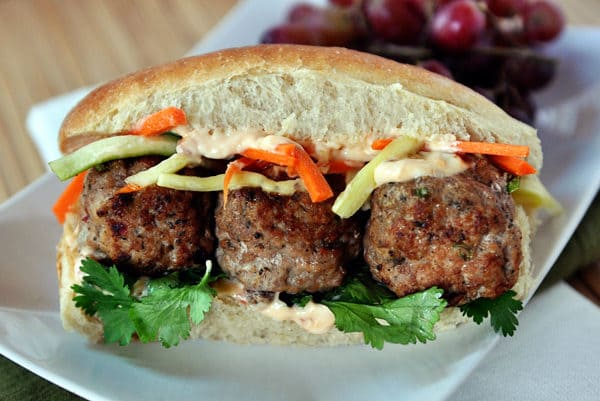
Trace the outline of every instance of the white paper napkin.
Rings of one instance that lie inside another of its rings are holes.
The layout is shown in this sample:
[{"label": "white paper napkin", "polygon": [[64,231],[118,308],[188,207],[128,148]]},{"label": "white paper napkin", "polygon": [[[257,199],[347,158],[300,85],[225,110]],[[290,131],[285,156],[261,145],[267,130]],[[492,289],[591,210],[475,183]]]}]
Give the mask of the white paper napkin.
[{"label": "white paper napkin", "polygon": [[470,401],[528,400],[561,401],[565,400],[594,401],[600,400],[600,309],[578,293],[565,283],[559,283],[534,297],[519,317],[520,324],[514,337],[501,340],[473,373],[448,400],[454,401]]}]

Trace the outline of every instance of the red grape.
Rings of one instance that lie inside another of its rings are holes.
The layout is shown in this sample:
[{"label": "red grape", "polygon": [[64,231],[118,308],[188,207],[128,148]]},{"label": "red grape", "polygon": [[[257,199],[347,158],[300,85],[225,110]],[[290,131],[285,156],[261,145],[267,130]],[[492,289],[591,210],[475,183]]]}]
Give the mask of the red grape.
[{"label": "red grape", "polygon": [[435,0],[435,8],[439,8],[449,3],[456,1],[457,0]]},{"label": "red grape", "polygon": [[331,8],[321,8],[308,5],[300,5],[291,9],[288,18],[289,22],[272,28],[264,33],[260,43],[291,43],[324,46],[347,46],[362,35],[361,26],[354,10],[353,9]]},{"label": "red grape", "polygon": [[474,46],[484,31],[486,23],[485,16],[473,0],[457,0],[445,5],[436,11],[433,17],[431,25],[431,37],[434,44],[440,48],[450,51],[464,51],[468,50]]},{"label": "red grape", "polygon": [[305,25],[297,23],[289,23],[276,26],[266,31],[261,38],[261,43],[284,43],[308,45],[319,45],[321,35],[315,32],[315,30]]},{"label": "red grape", "polygon": [[371,30],[376,37],[399,44],[416,44],[419,38],[425,29],[426,21],[425,0],[365,0],[363,4],[363,11]]},{"label": "red grape", "polygon": [[419,66],[430,71],[446,77],[452,79],[453,79],[452,73],[450,71],[444,64],[438,61],[433,59],[429,59],[419,63]]},{"label": "red grape", "polygon": [[349,7],[359,3],[357,2],[360,2],[360,0],[329,0],[329,3],[336,6],[343,7]]},{"label": "red grape", "polygon": [[491,13],[499,17],[511,17],[519,13],[522,8],[526,5],[527,0],[487,0],[487,6]]},{"label": "red grape", "polygon": [[556,65],[552,60],[540,57],[511,57],[506,62],[504,66],[504,72],[509,81],[521,89],[534,90],[538,90],[546,86],[552,79],[555,73]]},{"label": "red grape", "polygon": [[515,118],[528,124],[533,124],[535,117],[535,105],[529,93],[521,91],[517,88],[508,84],[503,92],[497,95],[497,102],[508,114]]},{"label": "red grape", "polygon": [[288,13],[288,22],[300,22],[305,21],[311,19],[316,19],[320,18],[324,12],[324,10],[314,5],[307,3],[298,3],[291,8]]},{"label": "red grape", "polygon": [[522,15],[525,35],[527,39],[530,43],[543,42],[547,42],[553,40],[558,37],[564,27],[565,19],[561,9],[553,2],[546,0],[537,0],[525,6],[522,11]]}]

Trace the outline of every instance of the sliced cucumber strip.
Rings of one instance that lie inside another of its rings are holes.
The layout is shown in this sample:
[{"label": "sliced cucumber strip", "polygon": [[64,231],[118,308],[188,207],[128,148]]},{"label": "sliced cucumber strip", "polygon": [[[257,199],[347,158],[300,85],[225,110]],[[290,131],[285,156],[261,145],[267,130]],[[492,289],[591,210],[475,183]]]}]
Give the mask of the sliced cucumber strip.
[{"label": "sliced cucumber strip", "polygon": [[520,177],[520,184],[519,189],[511,193],[516,203],[519,204],[528,210],[532,210],[540,208],[547,210],[552,215],[556,215],[561,213],[563,209],[559,202],[551,195],[541,182],[537,176],[533,175],[529,175]]},{"label": "sliced cucumber strip", "polygon": [[159,174],[157,181],[157,185],[163,187],[179,190],[204,192],[217,191],[223,190],[224,174],[207,177],[203,177],[187,176],[170,173]]},{"label": "sliced cucumber strip", "polygon": [[378,165],[387,160],[403,158],[417,151],[421,146],[421,142],[411,137],[398,137],[377,154],[373,159],[362,168],[350,182],[342,193],[337,197],[331,210],[342,218],[349,218],[357,212],[368,199],[373,190],[377,187],[374,177],[374,171]]},{"label": "sliced cucumber strip", "polygon": [[[291,195],[298,191],[304,190],[304,187],[300,179],[281,181],[274,181],[258,173],[242,171],[233,176],[228,189],[233,190],[245,187],[254,187],[261,188],[264,192],[276,193],[282,195]],[[224,187],[224,174],[208,177],[200,177],[188,176],[166,173],[158,176],[157,186],[180,190],[205,192],[214,191],[222,191]]]},{"label": "sliced cucumber strip", "polygon": [[162,161],[158,164],[148,169],[128,177],[125,180],[126,183],[142,187],[146,187],[155,184],[161,174],[168,173],[175,173],[193,162],[193,159],[188,156],[177,153],[170,156],[169,158]]},{"label": "sliced cucumber strip", "polygon": [[287,180],[283,181],[275,181],[268,178],[263,175],[258,173],[242,171],[243,172],[238,173],[233,176],[229,186],[229,189],[233,190],[245,187],[260,187],[264,192],[275,193],[286,196],[290,196],[299,191],[304,191],[305,187],[300,179]]},{"label": "sliced cucumber strip", "polygon": [[148,137],[133,135],[125,135],[111,137],[99,140],[84,146],[76,151],[49,163],[50,168],[58,177],[62,181],[66,180],[89,168],[105,162],[118,159],[148,155],[156,155],[169,156],[175,153],[178,138],[171,135],[164,135],[153,137]]}]

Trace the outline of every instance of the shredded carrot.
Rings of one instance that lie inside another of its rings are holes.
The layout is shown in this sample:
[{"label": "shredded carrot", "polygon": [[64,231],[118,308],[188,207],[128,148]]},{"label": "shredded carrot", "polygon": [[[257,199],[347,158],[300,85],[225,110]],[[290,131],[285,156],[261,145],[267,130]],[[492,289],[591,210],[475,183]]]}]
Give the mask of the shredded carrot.
[{"label": "shredded carrot", "polygon": [[301,146],[291,145],[291,147],[287,144],[285,145],[280,145],[278,148],[288,149],[286,150],[291,153],[295,160],[296,169],[308,192],[312,202],[320,202],[329,199],[334,195],[332,190],[319,168],[316,164]]},{"label": "shredded carrot", "polygon": [[373,142],[371,145],[372,149],[375,150],[380,150],[384,149],[387,145],[393,141],[393,138],[381,138],[383,139],[378,139],[374,141]]},{"label": "shredded carrot", "polygon": [[130,193],[138,191],[142,189],[142,186],[135,184],[127,184],[118,190],[117,190],[116,194],[123,194]]},{"label": "shredded carrot", "polygon": [[240,153],[246,157],[252,159],[264,161],[288,167],[288,175],[298,174],[302,180],[313,202],[321,202],[333,196],[333,192],[319,168],[304,149],[299,145],[291,143],[287,143],[278,145],[275,152],[252,148],[247,149]]},{"label": "shredded carrot", "polygon": [[228,190],[231,180],[235,174],[241,172],[243,168],[247,167],[255,162],[254,160],[244,157],[228,163],[226,171],[224,176],[223,189],[223,204],[225,208],[227,202],[228,194]]},{"label": "shredded carrot", "polygon": [[[459,152],[489,155],[494,155],[518,157],[523,158],[529,156],[529,146],[496,143],[463,141],[457,141],[453,144],[452,149]],[[394,138],[382,138],[374,141],[371,146],[375,150],[381,150],[387,146]]]},{"label": "shredded carrot", "polygon": [[184,111],[175,107],[168,107],[143,118],[138,121],[130,132],[132,134],[146,136],[152,136],[164,133],[177,126],[187,124],[187,119]]},{"label": "shredded carrot", "polygon": [[[294,163],[294,157],[288,153],[284,152],[273,152],[261,149],[249,148],[240,153],[245,157],[256,160],[260,160],[283,166],[292,166]],[[285,145],[279,145],[278,149],[283,146]],[[291,144],[289,145],[296,146]]]},{"label": "shredded carrot", "polygon": [[488,156],[492,163],[505,170],[506,171],[519,176],[527,175],[536,173],[536,169],[526,161],[517,157],[497,155]]},{"label": "shredded carrot", "polygon": [[65,221],[66,215],[74,204],[77,202],[82,192],[85,178],[87,170],[80,173],[74,177],[52,207],[52,210],[56,217],[58,222],[62,225]]},{"label": "shredded carrot", "polygon": [[509,156],[513,157],[522,158],[529,156],[529,147],[527,146],[496,143],[480,142],[458,141],[452,146],[459,152],[489,155]]},{"label": "shredded carrot", "polygon": [[330,174],[342,174],[351,171],[360,169],[364,163],[357,164],[356,162],[349,162],[342,160],[331,160],[322,167],[325,173]]}]

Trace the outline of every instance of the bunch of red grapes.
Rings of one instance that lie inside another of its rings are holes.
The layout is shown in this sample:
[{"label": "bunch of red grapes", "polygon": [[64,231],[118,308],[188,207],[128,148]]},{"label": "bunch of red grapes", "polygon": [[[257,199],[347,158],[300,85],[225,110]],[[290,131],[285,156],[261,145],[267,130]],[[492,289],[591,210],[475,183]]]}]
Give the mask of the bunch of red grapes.
[{"label": "bunch of red grapes", "polygon": [[444,75],[473,88],[497,104],[514,117],[531,124],[536,113],[531,94],[547,85],[554,77],[556,61],[539,52],[539,46],[557,39],[564,27],[565,19],[560,8],[550,0],[330,0],[326,6],[321,7],[306,3],[298,3],[290,9],[285,22],[266,31],[261,39],[262,43],[292,43],[325,46],[342,46],[376,54],[402,62],[419,65],[434,72]]}]

